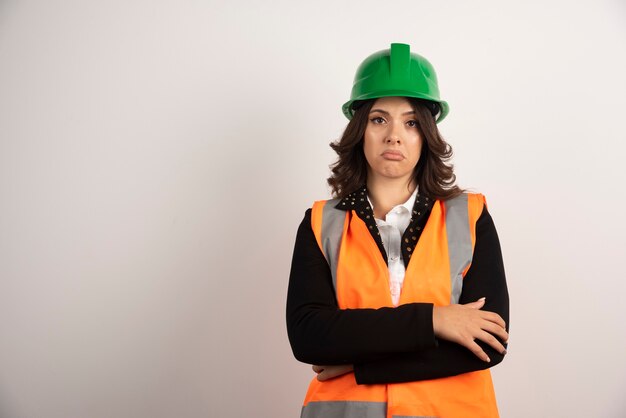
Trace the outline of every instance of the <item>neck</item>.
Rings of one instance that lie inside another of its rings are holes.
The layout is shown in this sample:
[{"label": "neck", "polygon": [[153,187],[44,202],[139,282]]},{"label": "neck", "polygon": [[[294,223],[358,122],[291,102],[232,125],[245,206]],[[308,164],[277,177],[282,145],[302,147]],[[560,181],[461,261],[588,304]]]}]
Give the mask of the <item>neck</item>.
[{"label": "neck", "polygon": [[372,203],[375,218],[384,219],[385,215],[394,207],[407,201],[414,191],[416,186],[412,179],[399,179],[373,178],[369,176],[367,182],[368,196]]}]

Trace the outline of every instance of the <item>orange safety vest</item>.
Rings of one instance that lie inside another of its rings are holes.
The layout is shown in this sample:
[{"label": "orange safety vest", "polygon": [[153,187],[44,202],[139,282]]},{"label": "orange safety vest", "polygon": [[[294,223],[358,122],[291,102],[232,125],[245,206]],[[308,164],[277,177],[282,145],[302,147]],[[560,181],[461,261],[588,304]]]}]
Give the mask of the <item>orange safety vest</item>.
[{"label": "orange safety vest", "polygon": [[[312,379],[305,398],[301,418],[359,418],[426,417],[461,418],[476,417],[484,418],[499,417],[489,369],[443,378],[392,384],[358,385],[352,372],[324,382]],[[475,242],[475,226],[485,203],[484,196],[480,194],[463,194],[447,201],[435,200],[430,216],[414,249],[406,272],[399,304],[423,302],[441,306],[457,303],[461,293],[463,278],[470,266]],[[393,306],[389,286],[388,268],[367,226],[353,210],[345,211],[334,207],[340,199],[314,202],[311,218],[312,227],[319,246],[330,265],[339,309],[377,308]]]}]

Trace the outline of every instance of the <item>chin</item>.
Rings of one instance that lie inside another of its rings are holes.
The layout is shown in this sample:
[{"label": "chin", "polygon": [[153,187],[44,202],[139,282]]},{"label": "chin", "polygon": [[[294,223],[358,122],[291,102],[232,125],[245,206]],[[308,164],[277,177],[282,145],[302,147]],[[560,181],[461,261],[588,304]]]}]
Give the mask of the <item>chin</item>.
[{"label": "chin", "polygon": [[407,173],[389,172],[385,172],[387,173],[382,173],[381,176],[386,178],[389,179],[402,179],[406,177],[407,175]]}]

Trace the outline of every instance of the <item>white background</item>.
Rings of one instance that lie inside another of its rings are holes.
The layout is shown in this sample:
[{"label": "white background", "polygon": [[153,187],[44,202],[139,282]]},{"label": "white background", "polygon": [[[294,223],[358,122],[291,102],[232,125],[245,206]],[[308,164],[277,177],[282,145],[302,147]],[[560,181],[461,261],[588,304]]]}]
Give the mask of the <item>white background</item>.
[{"label": "white background", "polygon": [[312,371],[292,357],[286,334],[284,312],[291,253],[297,225],[312,201],[329,197],[325,181],[335,156],[327,143],[338,138],[347,123],[339,108],[348,98],[355,69],[368,54],[402,41],[432,62],[452,112],[439,128],[454,149],[459,186],[485,193],[501,239],[511,299],[511,337],[508,358],[492,371],[502,417],[626,417],[625,217],[626,5],[623,0],[435,2],[431,1],[261,2],[177,1],[0,1],[0,6],[0,416],[4,418],[207,417],[297,417]]}]

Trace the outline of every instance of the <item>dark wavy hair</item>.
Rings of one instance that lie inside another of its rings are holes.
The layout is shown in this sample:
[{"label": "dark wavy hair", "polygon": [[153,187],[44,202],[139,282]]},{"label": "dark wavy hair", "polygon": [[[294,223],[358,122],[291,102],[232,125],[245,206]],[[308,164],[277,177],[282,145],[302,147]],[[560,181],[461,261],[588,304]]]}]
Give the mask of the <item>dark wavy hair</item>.
[{"label": "dark wavy hair", "polygon": [[[435,122],[435,116],[439,110],[437,103],[429,101],[407,97],[415,113],[419,132],[423,139],[423,143],[420,158],[413,172],[413,179],[419,187],[419,194],[435,199],[446,200],[462,194],[463,190],[455,185],[456,177],[453,171],[453,165],[447,163],[452,156],[452,148],[442,137]],[[337,141],[330,143],[331,148],[338,154],[338,160],[330,166],[333,175],[326,180],[331,188],[334,197],[342,198],[366,184],[368,164],[363,149],[363,142],[365,130],[369,120],[369,113],[376,99],[371,99],[356,103],[354,116],[347,125],[341,138]]]}]

